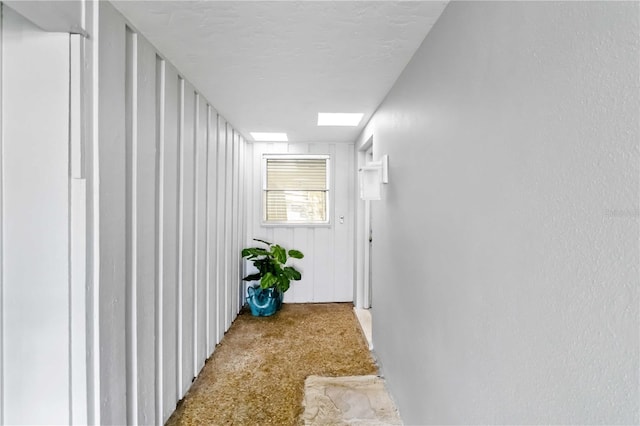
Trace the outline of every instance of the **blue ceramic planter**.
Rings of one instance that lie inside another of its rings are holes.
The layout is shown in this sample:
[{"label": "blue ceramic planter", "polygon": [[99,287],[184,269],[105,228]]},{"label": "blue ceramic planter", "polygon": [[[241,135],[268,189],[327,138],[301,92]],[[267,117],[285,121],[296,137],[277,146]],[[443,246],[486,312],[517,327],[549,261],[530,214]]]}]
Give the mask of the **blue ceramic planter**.
[{"label": "blue ceramic planter", "polygon": [[283,294],[275,288],[262,289],[262,288],[258,286],[248,287],[248,295],[246,299],[253,316],[270,316],[276,313],[282,306]]}]

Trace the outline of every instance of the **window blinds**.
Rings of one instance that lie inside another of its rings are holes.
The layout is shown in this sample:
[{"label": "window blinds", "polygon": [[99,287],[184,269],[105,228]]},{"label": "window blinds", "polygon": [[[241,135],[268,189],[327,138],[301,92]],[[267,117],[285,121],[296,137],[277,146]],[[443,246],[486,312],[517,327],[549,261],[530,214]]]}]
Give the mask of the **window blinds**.
[{"label": "window blinds", "polygon": [[290,158],[282,159],[266,158],[266,180],[264,188],[265,221],[270,222],[311,223],[327,222],[328,173],[327,158],[310,159],[306,158]]}]

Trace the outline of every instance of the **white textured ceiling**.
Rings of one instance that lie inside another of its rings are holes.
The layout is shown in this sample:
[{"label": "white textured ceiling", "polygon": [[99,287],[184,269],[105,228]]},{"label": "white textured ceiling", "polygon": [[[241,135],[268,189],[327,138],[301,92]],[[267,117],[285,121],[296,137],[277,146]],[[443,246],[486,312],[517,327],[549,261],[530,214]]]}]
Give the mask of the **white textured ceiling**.
[{"label": "white textured ceiling", "polygon": [[[250,141],[249,132],[286,132],[291,142],[350,142],[354,140],[389,90],[447,4],[445,1],[141,1],[112,2],[134,26],[171,61],[188,80],[192,82],[222,115]],[[365,115],[359,127],[317,127],[317,112],[361,112]]]}]

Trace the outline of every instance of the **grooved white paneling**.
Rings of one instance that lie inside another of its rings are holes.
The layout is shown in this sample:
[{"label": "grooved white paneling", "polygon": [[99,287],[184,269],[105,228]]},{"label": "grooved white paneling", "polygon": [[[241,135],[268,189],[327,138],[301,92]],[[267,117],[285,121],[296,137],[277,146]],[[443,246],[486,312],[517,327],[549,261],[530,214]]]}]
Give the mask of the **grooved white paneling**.
[{"label": "grooved white paneling", "polygon": [[184,260],[184,173],[185,166],[184,161],[184,101],[185,81],[180,77],[178,77],[178,115],[177,119],[178,133],[177,137],[178,141],[178,154],[177,158],[178,166],[178,193],[177,216],[178,221],[177,225],[178,229],[177,242],[178,246],[177,259],[177,263],[178,267],[177,272],[177,322],[176,326],[177,332],[177,377],[178,395],[180,399],[184,395],[183,374],[184,340],[183,331],[183,303],[184,271],[185,267]]},{"label": "grooved white paneling", "polygon": [[138,410],[137,423],[142,424],[156,424],[155,411],[156,357],[155,352],[155,317],[156,243],[156,157],[156,53],[152,46],[138,34],[137,41],[137,96],[138,100],[137,115],[137,189],[136,193],[137,201],[137,268],[135,272],[137,277],[136,313],[137,323],[137,370]]},{"label": "grooved white paneling", "polygon": [[239,146],[240,151],[239,156],[238,168],[239,180],[238,192],[239,204],[239,227],[237,239],[238,244],[236,252],[237,256],[236,264],[238,269],[237,274],[237,279],[238,277],[236,292],[238,300],[237,304],[238,312],[244,304],[244,288],[243,283],[241,280],[244,275],[243,260],[241,256],[241,252],[246,238],[246,191],[245,168],[244,168],[246,156],[246,142],[240,135]]},{"label": "grooved white paneling", "polygon": [[99,370],[95,384],[100,390],[87,389],[87,394],[100,394],[100,408],[92,412],[104,424],[158,424],[166,421],[237,314],[238,308],[238,267],[241,230],[242,216],[240,209],[241,137],[171,65],[106,2],[99,2],[100,27],[92,40],[99,40],[98,121],[99,136],[96,141],[99,179],[94,180],[99,218],[99,256],[95,258],[100,284],[97,298],[99,309]]},{"label": "grooved white paneling", "polygon": [[218,120],[217,113],[208,105],[207,116],[208,126],[207,149],[207,256],[207,272],[206,281],[207,297],[207,354],[212,353],[217,342],[218,326],[218,312],[217,305],[218,301],[217,286],[217,268],[218,262],[217,255],[218,251],[217,241],[218,229],[217,216],[218,218],[216,201],[217,193],[217,182],[218,158],[217,154],[218,134]]},{"label": "grooved white paneling", "polygon": [[180,345],[178,338],[178,213],[179,208],[178,191],[179,172],[178,165],[179,152],[178,139],[178,76],[176,71],[170,64],[164,61],[165,74],[164,89],[165,94],[164,113],[164,131],[162,143],[164,147],[163,190],[163,222],[163,253],[161,266],[163,279],[163,400],[163,423],[174,410],[176,401],[181,397],[178,385],[178,349]]},{"label": "grooved white paneling", "polygon": [[194,306],[195,275],[194,266],[194,244],[195,208],[194,204],[195,186],[195,149],[194,142],[195,98],[194,88],[185,80],[184,89],[184,100],[183,104],[184,112],[183,141],[182,172],[183,179],[182,186],[183,199],[182,208],[183,223],[182,244],[183,249],[182,258],[183,265],[182,276],[182,348],[183,352],[182,361],[182,393],[186,393],[194,377],[194,361],[193,357],[194,349],[193,329],[195,325],[193,316]]},{"label": "grooved white paneling", "polygon": [[[243,199],[245,203],[244,213],[245,215],[245,219],[243,241],[243,248],[250,245],[253,234],[253,224],[250,219],[253,217],[253,213],[256,203],[255,194],[255,190],[252,179],[254,171],[253,161],[254,147],[254,143],[245,143],[245,157],[243,161],[243,174],[245,181]],[[242,277],[246,276],[250,270],[250,266],[242,258]],[[241,287],[242,296],[244,301],[245,294],[248,283],[243,281],[243,285]]]},{"label": "grooved white paneling", "polygon": [[125,231],[125,257],[126,277],[125,290],[126,306],[125,311],[127,402],[127,424],[134,424],[137,420],[138,395],[137,332],[137,296],[138,278],[137,274],[138,254],[138,216],[137,212],[138,202],[138,119],[137,112],[138,108],[137,55],[137,35],[127,26],[126,33],[125,120],[125,136],[126,140],[125,163],[126,172],[125,189],[126,196]]},{"label": "grooved white paneling", "polygon": [[[251,238],[258,238],[281,244],[289,249],[296,248],[305,254],[305,259],[293,261],[301,270],[303,277],[301,281],[292,283],[291,289],[285,294],[285,302],[293,303],[353,301],[353,274],[354,204],[352,197],[354,193],[354,163],[353,144],[315,143],[311,144],[293,143],[252,143],[251,148],[252,154],[246,158],[247,194],[247,234],[245,240],[245,245],[257,244]],[[262,155],[275,153],[304,154],[325,154],[331,157],[330,165],[331,181],[329,215],[331,222],[328,226],[284,226],[262,225]]]},{"label": "grooved white paneling", "polygon": [[225,196],[224,200],[225,218],[224,258],[225,256],[224,271],[225,301],[225,330],[230,326],[233,316],[233,291],[232,287],[234,270],[232,266],[233,260],[232,246],[233,230],[233,162],[234,142],[233,144],[234,130],[227,122],[226,141],[226,158],[225,162],[226,166],[225,175]]},{"label": "grooved white paneling", "polygon": [[226,263],[225,250],[225,243],[227,230],[226,225],[226,213],[225,202],[226,192],[225,188],[226,182],[226,151],[227,129],[226,121],[220,116],[218,116],[218,140],[217,197],[217,254],[216,299],[217,321],[218,326],[217,335],[217,344],[222,339],[226,325],[225,313],[227,296],[226,289],[225,265]]},{"label": "grooved white paneling", "polygon": [[164,372],[165,368],[164,349],[165,334],[164,323],[164,289],[165,285],[163,268],[165,251],[164,238],[164,232],[165,214],[164,210],[165,188],[165,133],[166,75],[166,62],[156,55],[155,60],[155,91],[156,101],[155,110],[156,146],[155,201],[155,236],[156,240],[155,255],[155,322],[154,331],[155,339],[154,346],[156,387],[155,388],[155,416],[158,421],[163,421],[165,384]]},{"label": "grooved white paneling", "polygon": [[194,254],[196,281],[194,304],[194,319],[195,323],[194,332],[195,346],[194,351],[195,375],[201,370],[208,355],[206,351],[206,328],[205,324],[206,318],[206,287],[208,286],[206,273],[207,267],[206,251],[207,231],[206,227],[207,201],[206,195],[207,169],[207,105],[202,96],[197,96],[197,121],[195,154],[196,152],[195,179],[195,206],[196,216],[194,245],[195,243],[195,256]]},{"label": "grooved white paneling", "polygon": [[233,213],[232,214],[232,242],[231,251],[232,255],[230,279],[231,289],[231,304],[232,302],[231,319],[235,318],[239,310],[239,294],[240,256],[239,251],[240,244],[239,240],[240,214],[240,209],[239,199],[240,197],[239,182],[240,146],[240,135],[234,131],[233,146],[233,159],[232,163],[233,167],[232,202]]},{"label": "grooved white paneling", "polygon": [[334,251],[342,255],[333,258],[334,265],[332,278],[334,297],[338,300],[353,300],[354,283],[353,279],[355,224],[355,205],[356,193],[354,185],[355,158],[353,144],[336,144],[335,148],[334,187],[334,203],[337,207],[334,211],[334,228],[333,243]]},{"label": "grooved white paneling", "polygon": [[85,363],[79,359],[76,367],[71,365],[71,337],[70,238],[69,119],[69,36],[64,34],[46,34],[10,9],[3,6],[2,29],[2,251],[2,374],[2,424],[65,424],[71,421],[72,407],[71,368],[84,368]]},{"label": "grooved white paneling", "polygon": [[125,83],[125,24],[122,18],[108,2],[100,2],[99,17],[99,89],[98,93],[99,127],[98,155],[99,161],[99,234],[100,256],[99,263],[100,337],[100,402],[101,422],[105,424],[125,424],[127,420],[126,385],[125,268]]}]

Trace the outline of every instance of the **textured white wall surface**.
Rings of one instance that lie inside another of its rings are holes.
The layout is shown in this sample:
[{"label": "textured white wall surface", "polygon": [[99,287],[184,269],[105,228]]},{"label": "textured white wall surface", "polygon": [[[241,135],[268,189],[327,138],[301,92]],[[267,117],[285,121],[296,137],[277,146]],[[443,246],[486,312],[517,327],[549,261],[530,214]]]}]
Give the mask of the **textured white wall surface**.
[{"label": "textured white wall surface", "polygon": [[72,378],[86,366],[83,358],[72,359],[71,348],[77,342],[71,334],[71,290],[69,273],[70,225],[69,133],[69,36],[65,34],[47,34],[7,7],[2,5],[1,40],[2,67],[1,172],[1,238],[0,322],[0,424],[65,424],[85,406],[72,399]]},{"label": "textured white wall surface", "polygon": [[382,201],[373,204],[374,239],[373,268],[374,341],[389,383],[406,424],[634,424],[639,422],[639,189],[640,151],[639,106],[640,12],[638,2],[451,2],[377,112],[359,143],[373,132],[375,155],[390,155],[390,182],[385,188]]},{"label": "textured white wall surface", "polygon": [[[353,144],[343,143],[253,143],[248,145],[246,177],[248,183],[247,204],[247,235],[246,246],[261,245],[251,239],[257,238],[283,245],[286,249],[297,249],[305,253],[305,259],[293,261],[302,273],[302,280],[292,283],[290,290],[285,295],[285,303],[331,302],[342,302],[353,301],[354,279],[353,274],[355,217],[353,200],[356,195],[354,188],[354,169],[355,165]],[[329,212],[330,224],[325,226],[282,226],[262,224],[262,188],[263,154],[321,154],[330,156],[330,203]],[[252,266],[248,262],[247,269]]]}]

